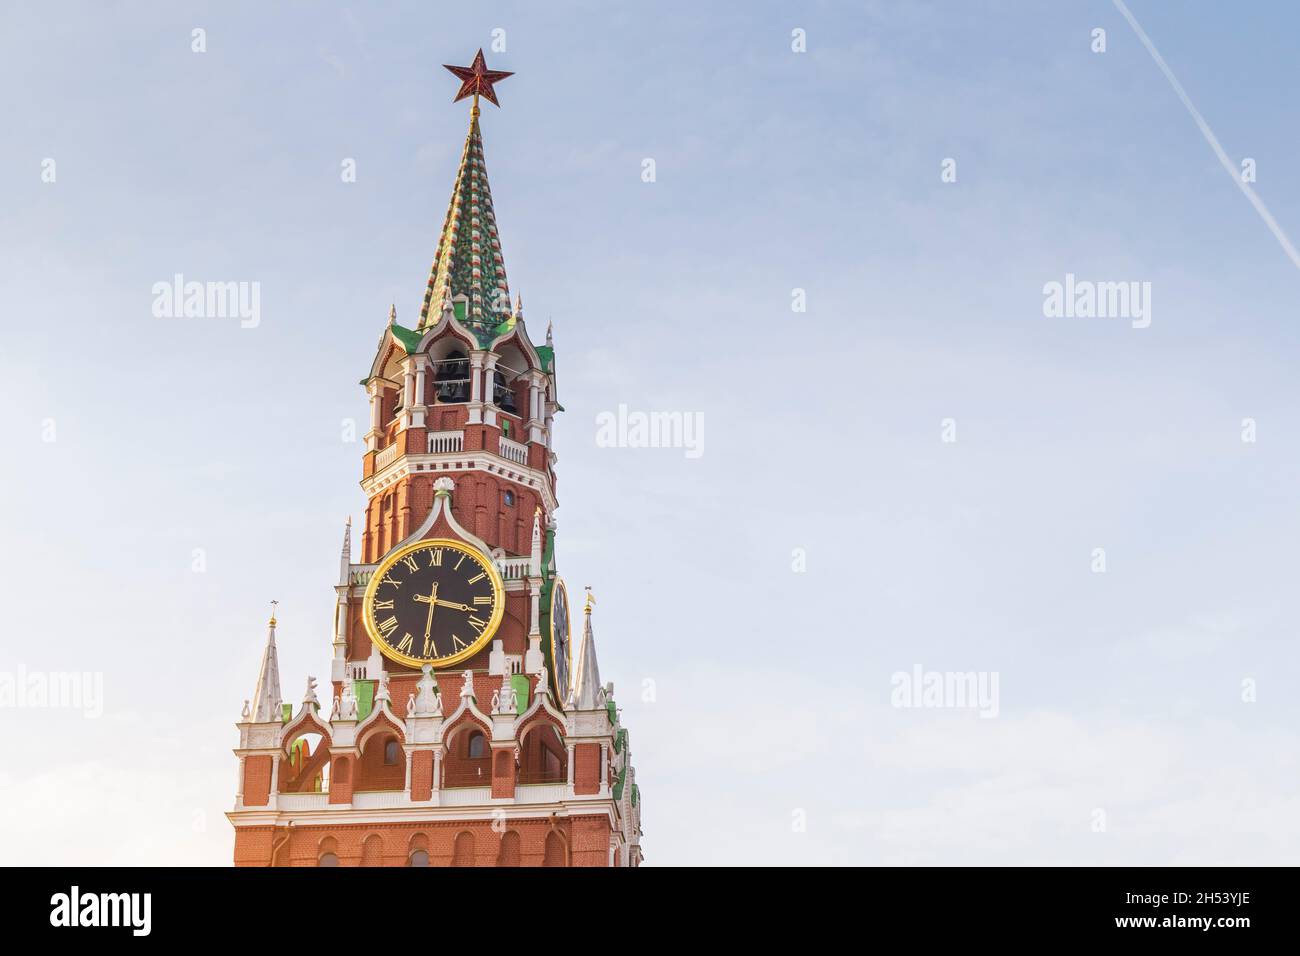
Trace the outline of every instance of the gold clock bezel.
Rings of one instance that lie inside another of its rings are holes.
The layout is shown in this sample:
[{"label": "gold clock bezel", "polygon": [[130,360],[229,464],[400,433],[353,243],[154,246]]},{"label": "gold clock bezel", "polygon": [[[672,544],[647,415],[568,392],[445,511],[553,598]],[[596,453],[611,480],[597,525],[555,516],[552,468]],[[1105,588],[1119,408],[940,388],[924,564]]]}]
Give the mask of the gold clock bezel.
[{"label": "gold clock bezel", "polygon": [[[566,674],[568,685],[561,689],[556,684],[561,706],[567,699],[573,678],[572,629],[572,606],[568,599],[567,589],[562,578],[556,575],[551,591],[548,618],[550,626],[551,660],[554,668],[557,655],[555,618],[556,596],[559,591],[563,591],[566,605],[567,652],[568,664]],[[554,677],[558,682],[558,673]]]},{"label": "gold clock bezel", "polygon": [[[478,653],[494,636],[504,615],[505,605],[505,589],[503,580],[492,558],[466,542],[444,538],[428,538],[411,543],[392,552],[378,564],[367,585],[362,605],[363,625],[372,643],[386,658],[418,670],[426,663],[436,669],[450,667]],[[438,547],[458,551],[475,559],[486,569],[493,587],[494,601],[492,616],[480,636],[464,650],[445,658],[427,659],[410,656],[397,651],[380,637],[373,619],[373,602],[378,586],[390,568],[407,555],[415,551],[432,549]]]}]

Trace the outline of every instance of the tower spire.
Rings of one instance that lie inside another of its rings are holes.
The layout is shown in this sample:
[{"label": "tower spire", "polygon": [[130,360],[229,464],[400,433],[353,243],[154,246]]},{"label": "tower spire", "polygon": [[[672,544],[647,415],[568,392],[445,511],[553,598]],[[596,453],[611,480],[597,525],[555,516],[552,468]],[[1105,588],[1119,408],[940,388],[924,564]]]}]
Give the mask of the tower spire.
[{"label": "tower spire", "polygon": [[268,636],[253,696],[249,720],[258,723],[280,720],[281,693],[278,666],[278,655],[275,640],[276,621],[275,610],[278,601],[272,601],[272,611],[268,626]]},{"label": "tower spire", "polygon": [[352,553],[352,520],[350,514],[346,521],[340,558],[340,575],[339,584],[345,587],[348,583]]},{"label": "tower spire", "polygon": [[[433,325],[441,318],[442,303],[453,300],[456,318],[471,329],[484,346],[499,334],[498,327],[508,327],[512,320],[510,296],[484,158],[479,118],[479,95],[498,106],[493,84],[513,74],[505,71],[488,71],[480,49],[471,67],[445,67],[463,81],[455,100],[473,96],[470,124],[431,269],[417,328]],[[454,302],[463,295],[463,304]]]},{"label": "tower spire", "polygon": [[586,603],[584,609],[584,628],[578,650],[576,667],[573,678],[572,698],[577,710],[594,710],[600,707],[599,696],[602,687],[596,654],[595,643],[591,620],[591,612],[596,600],[587,586]]}]

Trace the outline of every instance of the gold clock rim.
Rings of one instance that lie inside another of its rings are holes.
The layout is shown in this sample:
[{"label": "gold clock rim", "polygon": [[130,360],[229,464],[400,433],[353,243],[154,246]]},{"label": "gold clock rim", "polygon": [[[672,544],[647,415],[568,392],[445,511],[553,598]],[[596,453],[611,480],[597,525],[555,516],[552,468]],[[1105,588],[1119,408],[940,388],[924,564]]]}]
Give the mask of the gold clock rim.
[{"label": "gold clock rim", "polygon": [[[573,666],[572,655],[572,623],[571,606],[568,599],[567,588],[562,578],[557,575],[551,590],[549,615],[550,629],[551,654],[553,665],[557,656],[555,639],[556,635],[555,620],[556,595],[560,591],[564,592],[566,611],[567,662],[566,676],[570,685],[572,681]],[[570,687],[566,686],[562,689],[561,700],[561,706],[567,698]],[[554,676],[558,681],[558,674]]]},{"label": "gold clock rim", "polygon": [[[468,543],[446,538],[426,538],[401,547],[387,555],[376,567],[367,586],[362,605],[362,623],[373,645],[378,647],[381,654],[393,661],[418,669],[427,663],[437,670],[453,666],[479,652],[494,636],[504,615],[505,605],[505,591],[504,582],[492,558]],[[375,594],[384,574],[398,561],[413,551],[430,549],[435,547],[450,548],[474,557],[488,572],[496,598],[491,619],[479,637],[466,649],[446,658],[423,659],[403,654],[390,647],[378,634],[373,621],[372,605]]]}]

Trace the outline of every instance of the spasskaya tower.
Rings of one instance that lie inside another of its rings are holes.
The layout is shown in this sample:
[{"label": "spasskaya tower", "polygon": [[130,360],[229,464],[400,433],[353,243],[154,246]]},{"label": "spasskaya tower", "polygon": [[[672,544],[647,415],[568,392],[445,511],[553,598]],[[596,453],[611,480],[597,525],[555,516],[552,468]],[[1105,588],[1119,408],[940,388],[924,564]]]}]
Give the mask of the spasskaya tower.
[{"label": "spasskaya tower", "polygon": [[472,98],[469,127],[417,320],[404,327],[393,307],[364,380],[370,411],[361,482],[368,499],[364,529],[354,542],[350,523],[344,534],[336,592],[330,683],[322,696],[310,676],[300,705],[282,701],[273,614],[256,686],[238,724],[239,787],[232,812],[235,865],[554,866],[636,866],[640,864],[640,795],[611,685],[601,683],[592,628],[593,597],[587,593],[576,630],[568,591],[557,573],[556,494],[552,426],[558,404],[555,351],[549,328],[543,345],[533,344],[519,298],[511,302],[480,132],[480,98],[499,106],[493,85],[512,74],[487,69],[481,49],[470,67],[447,67],[462,83],[456,99]]}]

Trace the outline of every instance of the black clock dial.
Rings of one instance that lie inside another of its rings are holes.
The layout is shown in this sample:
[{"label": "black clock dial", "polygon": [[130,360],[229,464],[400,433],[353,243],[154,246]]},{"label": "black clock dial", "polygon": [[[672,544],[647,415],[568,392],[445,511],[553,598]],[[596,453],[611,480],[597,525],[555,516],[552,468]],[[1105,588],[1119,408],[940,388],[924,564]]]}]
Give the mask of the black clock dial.
[{"label": "black clock dial", "polygon": [[557,578],[553,586],[551,613],[550,617],[552,639],[551,644],[553,666],[555,670],[554,681],[557,695],[562,702],[567,699],[570,680],[570,622],[567,592],[562,580]]},{"label": "black clock dial", "polygon": [[365,603],[365,622],[369,633],[386,656],[414,667],[426,663],[447,667],[474,654],[492,637],[504,611],[502,581],[489,559],[467,545],[438,538],[406,547],[386,559],[375,571],[368,588]]}]

